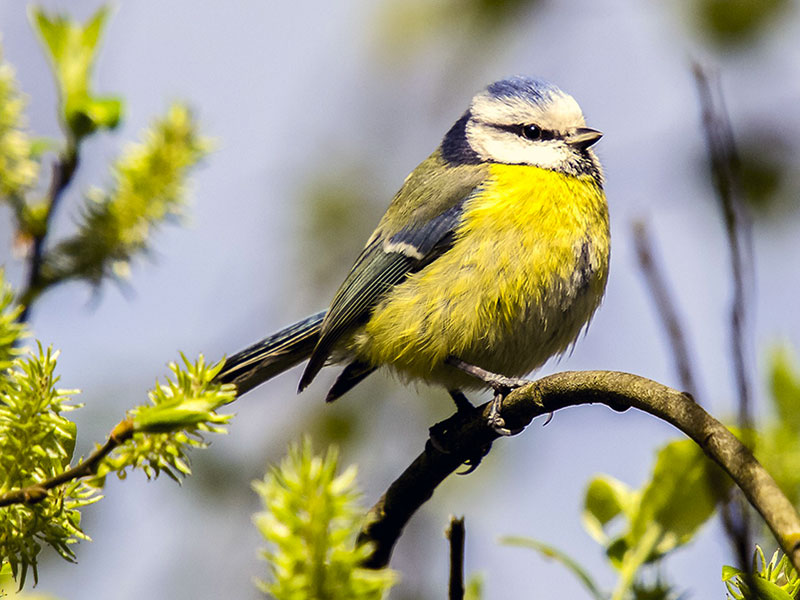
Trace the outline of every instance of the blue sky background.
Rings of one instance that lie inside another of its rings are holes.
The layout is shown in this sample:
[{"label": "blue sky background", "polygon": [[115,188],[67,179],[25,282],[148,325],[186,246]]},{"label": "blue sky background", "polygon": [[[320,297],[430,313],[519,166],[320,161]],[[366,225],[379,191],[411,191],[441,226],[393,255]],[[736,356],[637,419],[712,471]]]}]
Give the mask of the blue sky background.
[{"label": "blue sky background", "polygon": [[[735,405],[729,354],[728,308],[731,294],[726,243],[717,203],[700,165],[704,149],[690,59],[718,67],[736,131],[777,132],[794,167],[800,126],[800,23],[794,3],[749,46],[724,48],[703,44],[691,17],[691,2],[544,2],[489,34],[482,23],[468,23],[442,1],[445,18],[413,33],[399,31],[397,10],[426,3],[355,0],[336,2],[207,2],[120,1],[110,22],[94,78],[96,90],[126,98],[126,119],[116,132],[97,136],[85,145],[80,170],[56,219],[54,240],[74,227],[82,191],[109,181],[107,163],[174,99],[189,101],[217,148],[191,178],[191,204],[182,226],[166,226],[156,235],[151,256],[136,262],[128,284],[105,283],[98,294],[80,282],[52,290],[36,305],[32,322],[37,338],[61,350],[59,370],[63,387],[82,389],[78,449],[85,454],[148,390],[180,352],[217,359],[312,311],[323,308],[404,176],[429,154],[475,92],[491,81],[519,72],[549,78],[579,100],[589,125],[606,132],[597,149],[605,167],[612,220],[612,269],[605,302],[574,352],[540,370],[619,369],[677,386],[668,348],[635,261],[630,224],[638,218],[648,221],[690,337],[704,403],[715,416],[732,415]],[[305,431],[319,432],[353,430],[340,444],[345,463],[358,462],[365,504],[371,504],[423,447],[429,425],[451,413],[451,402],[443,391],[406,388],[382,376],[330,407],[322,402],[332,371],[299,397],[295,393],[298,371],[286,374],[237,401],[229,436],[211,438],[211,449],[192,454],[194,474],[180,488],[167,479],[148,483],[140,473],[108,483],[105,500],[85,511],[85,530],[95,541],[77,546],[78,566],[54,558],[41,565],[39,590],[66,598],[258,598],[252,578],[266,574],[251,516],[260,506],[249,485]],[[467,516],[467,572],[484,572],[487,599],[512,597],[579,598],[586,594],[564,569],[524,550],[497,545],[501,534],[529,535],[558,546],[575,556],[610,590],[615,580],[598,547],[582,529],[579,518],[585,484],[600,471],[638,487],[648,478],[655,450],[677,432],[647,415],[583,406],[559,412],[545,429],[534,424],[520,437],[500,441],[475,474],[449,479],[414,519],[399,543],[393,565],[404,573],[394,598],[442,597],[447,578],[447,545],[442,535],[449,513]],[[776,201],[754,226],[755,280],[750,287],[749,360],[760,412],[765,406],[762,370],[766,349],[777,340],[799,345],[797,175],[789,172]],[[20,0],[0,0],[0,28],[5,59],[15,65],[35,134],[58,136],[53,82]],[[667,560],[665,576],[696,598],[723,597],[720,566],[733,560],[716,520],[691,545]],[[22,264],[11,253],[10,215],[0,206],[0,259],[13,283],[23,280]],[[44,6],[86,19],[99,7],[97,0],[43,1]],[[321,218],[329,196],[345,206],[336,218]]]}]

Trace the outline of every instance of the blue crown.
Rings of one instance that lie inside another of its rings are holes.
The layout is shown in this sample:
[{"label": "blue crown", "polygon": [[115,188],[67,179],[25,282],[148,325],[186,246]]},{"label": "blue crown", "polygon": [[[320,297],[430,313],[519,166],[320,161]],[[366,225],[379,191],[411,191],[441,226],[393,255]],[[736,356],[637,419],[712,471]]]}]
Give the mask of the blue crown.
[{"label": "blue crown", "polygon": [[547,81],[542,79],[524,76],[514,76],[512,77],[498,81],[489,85],[487,91],[491,96],[498,99],[513,98],[521,98],[534,103],[539,104],[551,101],[554,95],[563,93],[559,88]]}]

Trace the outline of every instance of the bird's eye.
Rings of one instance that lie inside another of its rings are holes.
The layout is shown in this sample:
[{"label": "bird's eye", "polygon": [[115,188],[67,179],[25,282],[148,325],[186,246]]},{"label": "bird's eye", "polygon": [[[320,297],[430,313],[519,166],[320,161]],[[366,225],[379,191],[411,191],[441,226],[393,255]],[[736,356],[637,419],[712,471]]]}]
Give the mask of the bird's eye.
[{"label": "bird's eye", "polygon": [[520,125],[520,135],[525,138],[529,140],[537,140],[541,138],[542,134],[542,130],[538,126],[531,124],[527,125]]}]

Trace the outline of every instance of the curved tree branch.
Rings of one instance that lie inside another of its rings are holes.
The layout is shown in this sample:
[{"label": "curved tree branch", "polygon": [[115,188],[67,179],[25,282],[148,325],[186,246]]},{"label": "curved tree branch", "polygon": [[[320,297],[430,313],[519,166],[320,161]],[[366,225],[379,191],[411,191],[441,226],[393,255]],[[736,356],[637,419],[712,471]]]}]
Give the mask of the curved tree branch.
[{"label": "curved tree branch", "polygon": [[[561,372],[542,378],[512,392],[503,402],[503,417],[511,430],[525,428],[534,418],[568,406],[602,403],[620,412],[633,407],[651,414],[675,426],[698,444],[708,456],[725,470],[764,519],[795,568],[800,572],[800,516],[772,478],[743,444],[723,425],[711,416],[688,395],[648,379],[627,373],[609,371]],[[457,413],[440,425],[448,452],[441,451],[428,442],[425,449],[392,485],[372,509],[360,537],[361,542],[373,542],[374,549],[365,566],[377,568],[387,565],[395,543],[412,514],[432,496],[437,486],[463,463],[487,451],[493,440],[499,437],[486,423],[489,407],[488,402],[471,413]]]}]

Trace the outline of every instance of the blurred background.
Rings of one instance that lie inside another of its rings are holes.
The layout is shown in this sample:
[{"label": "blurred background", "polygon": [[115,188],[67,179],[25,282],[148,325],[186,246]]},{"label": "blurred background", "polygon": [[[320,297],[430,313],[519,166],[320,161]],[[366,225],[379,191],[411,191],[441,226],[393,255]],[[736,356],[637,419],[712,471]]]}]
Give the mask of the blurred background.
[{"label": "blurred background", "polygon": [[[606,133],[596,148],[605,167],[612,220],[612,268],[605,302],[572,354],[547,364],[540,374],[569,369],[617,369],[678,386],[669,347],[634,254],[632,222],[646,220],[687,330],[703,404],[719,418],[736,413],[730,353],[729,308],[732,289],[725,229],[708,173],[692,60],[718,72],[740,151],[753,227],[754,269],[748,285],[747,360],[758,415],[764,411],[764,354],[775,342],[800,344],[798,242],[798,135],[800,131],[800,21],[795,0],[677,0],[672,2],[485,0],[371,0],[280,2],[136,1],[120,1],[107,29],[94,78],[96,91],[124,96],[126,119],[114,133],[94,136],[84,145],[80,169],[57,215],[53,239],[74,229],[80,197],[91,185],[109,183],[108,164],[171,100],[188,100],[216,147],[191,179],[192,201],[182,224],[162,228],[148,257],[135,263],[130,280],[93,290],[84,283],[69,283],[48,293],[36,305],[31,321],[37,338],[60,349],[61,387],[82,389],[78,453],[89,452],[180,354],[219,359],[326,304],[404,177],[432,151],[474,93],[491,81],[516,73],[549,78],[578,100],[590,125]],[[211,449],[192,454],[194,474],[179,487],[166,478],[150,483],[138,472],[123,481],[108,481],[105,500],[85,511],[84,530],[96,540],[77,547],[77,567],[53,556],[42,564],[38,590],[67,598],[257,598],[251,578],[266,575],[256,550],[263,544],[250,519],[260,506],[249,484],[307,431],[319,447],[337,442],[345,464],[357,462],[366,505],[371,505],[423,447],[429,426],[453,412],[444,390],[404,387],[380,374],[329,407],[322,399],[337,370],[330,369],[301,397],[295,394],[299,370],[282,375],[236,402],[229,436],[210,437]],[[563,568],[523,549],[498,545],[501,534],[528,535],[566,549],[610,589],[616,577],[579,521],[584,489],[592,474],[604,471],[637,488],[649,476],[655,448],[677,435],[669,426],[641,413],[617,414],[601,406],[562,410],[545,429],[535,424],[519,437],[499,441],[475,474],[448,479],[409,525],[392,562],[404,575],[392,598],[442,598],[446,589],[448,548],[442,533],[450,513],[467,517],[466,569],[485,576],[485,597],[583,598],[585,591]],[[20,0],[0,0],[0,30],[5,59],[15,65],[21,88],[27,94],[30,128],[38,135],[59,136],[54,82]],[[716,519],[693,544],[668,559],[664,575],[694,598],[722,597],[721,564],[735,562]],[[24,263],[12,254],[11,216],[0,206],[0,259],[12,284],[24,281]],[[40,3],[85,21],[100,5],[98,0],[65,0]]]}]

